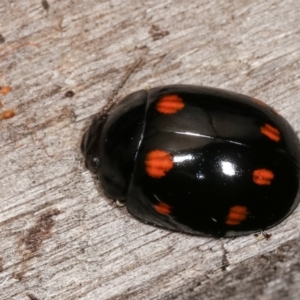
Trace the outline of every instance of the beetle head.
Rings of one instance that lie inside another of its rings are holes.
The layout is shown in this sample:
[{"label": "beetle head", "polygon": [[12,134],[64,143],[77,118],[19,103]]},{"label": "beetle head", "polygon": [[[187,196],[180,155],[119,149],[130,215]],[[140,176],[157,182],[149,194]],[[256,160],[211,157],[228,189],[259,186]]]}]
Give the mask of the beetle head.
[{"label": "beetle head", "polygon": [[99,172],[101,160],[100,154],[101,138],[103,127],[109,115],[105,114],[98,117],[93,120],[92,124],[83,136],[81,143],[81,151],[85,158],[85,165],[91,172],[95,173]]}]

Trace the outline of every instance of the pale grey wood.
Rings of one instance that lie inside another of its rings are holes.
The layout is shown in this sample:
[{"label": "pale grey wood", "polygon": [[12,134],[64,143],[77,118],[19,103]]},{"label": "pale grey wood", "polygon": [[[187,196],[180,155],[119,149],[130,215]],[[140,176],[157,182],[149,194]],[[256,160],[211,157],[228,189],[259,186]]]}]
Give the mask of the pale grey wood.
[{"label": "pale grey wood", "polygon": [[[119,0],[105,1],[48,1],[1,0],[0,5],[0,86],[11,86],[11,92],[0,96],[1,110],[14,109],[16,114],[13,118],[0,121],[1,174],[0,179],[0,281],[1,299],[257,299],[300,299],[299,240],[300,208],[282,224],[270,231],[272,239],[256,238],[252,235],[234,239],[199,238],[161,230],[140,223],[129,216],[125,209],[115,208],[103,194],[94,177],[85,169],[79,147],[82,134],[94,115],[111,99],[120,99],[130,91],[166,84],[181,83],[198,84],[219,87],[254,96],[267,102],[288,119],[298,133],[300,128],[299,114],[300,76],[300,2],[296,0],[221,1],[217,0],[165,1],[158,0],[140,1]],[[72,99],[63,96],[70,89],[76,93]]]}]

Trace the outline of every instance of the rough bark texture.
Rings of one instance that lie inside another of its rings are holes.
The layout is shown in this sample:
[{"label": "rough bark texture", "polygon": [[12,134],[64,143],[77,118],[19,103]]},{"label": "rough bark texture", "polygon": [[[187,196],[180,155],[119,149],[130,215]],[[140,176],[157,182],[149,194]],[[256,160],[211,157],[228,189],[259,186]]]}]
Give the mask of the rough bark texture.
[{"label": "rough bark texture", "polygon": [[82,134],[95,114],[109,102],[136,90],[166,84],[183,83],[214,86],[250,95],[265,101],[286,117],[298,133],[300,128],[300,21],[300,0],[210,0],[198,1],[126,0],[62,1],[1,0],[0,5],[0,106],[2,118],[0,125],[1,172],[0,179],[0,281],[1,299],[238,299],[300,299],[300,207],[284,222],[270,231],[272,238],[248,236],[234,239],[216,239],[188,236],[158,229],[142,224],[129,216],[125,209],[115,208],[103,194],[95,178],[85,169],[79,147]]}]

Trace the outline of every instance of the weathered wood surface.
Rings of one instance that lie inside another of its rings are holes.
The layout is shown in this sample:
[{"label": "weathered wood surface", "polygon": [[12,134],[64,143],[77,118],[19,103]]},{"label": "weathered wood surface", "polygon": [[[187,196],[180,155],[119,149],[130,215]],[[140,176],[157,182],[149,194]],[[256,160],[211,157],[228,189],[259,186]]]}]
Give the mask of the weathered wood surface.
[{"label": "weathered wood surface", "polygon": [[[104,196],[95,179],[85,168],[79,148],[81,136],[93,116],[111,99],[118,99],[134,90],[172,83],[198,84],[219,87],[251,95],[265,101],[286,117],[298,133],[300,128],[300,0],[245,0],[163,1],[159,0],[143,1],[116,0],[108,1],[47,1],[1,0],[0,5],[0,86],[10,86],[12,91],[1,95],[2,112],[13,109],[15,117],[0,121],[1,174],[0,179],[0,281],[1,299],[265,299],[300,299],[300,208],[281,225],[269,231],[272,239],[256,238],[252,235],[234,239],[216,239],[193,237],[157,229],[140,223],[129,216],[125,209],[118,209]],[[64,97],[69,89],[76,93],[72,98]]]}]

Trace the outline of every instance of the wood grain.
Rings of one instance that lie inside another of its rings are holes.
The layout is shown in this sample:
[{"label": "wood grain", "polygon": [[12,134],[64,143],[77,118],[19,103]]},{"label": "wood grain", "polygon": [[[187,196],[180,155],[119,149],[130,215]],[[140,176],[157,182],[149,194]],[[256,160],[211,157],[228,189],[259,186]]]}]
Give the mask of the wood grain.
[{"label": "wood grain", "polygon": [[[79,148],[81,137],[91,120],[107,103],[121,98],[130,92],[159,85],[179,83],[204,85],[223,88],[250,95],[265,101],[287,118],[296,131],[300,131],[300,42],[300,2],[296,0],[247,0],[162,1],[158,0],[40,1],[5,0],[0,2],[0,86],[10,86],[12,91],[0,95],[1,111],[13,110],[16,115],[0,121],[1,174],[0,179],[0,281],[1,299],[263,299],[300,299],[300,207],[284,222],[268,232],[273,235],[269,240],[251,235],[234,239],[215,239],[194,237],[162,230],[142,224],[129,216],[125,209],[117,209],[103,194],[95,178],[85,169]],[[73,97],[66,97],[68,90],[75,93]]]}]

